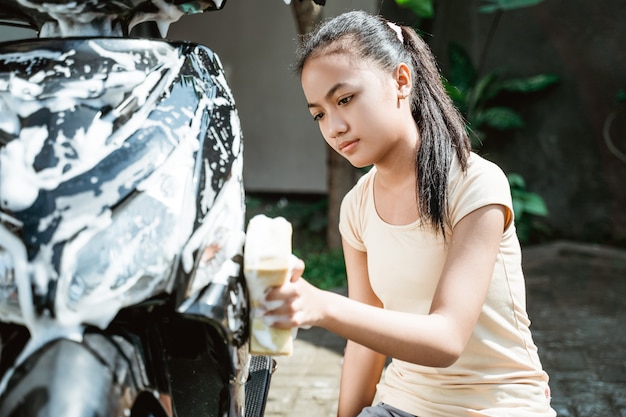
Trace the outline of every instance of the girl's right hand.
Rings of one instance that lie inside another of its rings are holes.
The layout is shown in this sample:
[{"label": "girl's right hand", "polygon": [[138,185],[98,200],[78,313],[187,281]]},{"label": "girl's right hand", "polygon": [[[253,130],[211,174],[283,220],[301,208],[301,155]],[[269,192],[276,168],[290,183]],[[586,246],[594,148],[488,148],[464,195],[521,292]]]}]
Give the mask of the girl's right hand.
[{"label": "girl's right hand", "polygon": [[266,316],[272,316],[273,327],[280,328],[309,327],[320,323],[323,318],[325,291],[318,289],[307,281],[302,276],[305,266],[303,261],[299,259],[294,267],[290,281],[279,287],[272,288],[266,295],[266,302],[277,307],[266,312]]}]

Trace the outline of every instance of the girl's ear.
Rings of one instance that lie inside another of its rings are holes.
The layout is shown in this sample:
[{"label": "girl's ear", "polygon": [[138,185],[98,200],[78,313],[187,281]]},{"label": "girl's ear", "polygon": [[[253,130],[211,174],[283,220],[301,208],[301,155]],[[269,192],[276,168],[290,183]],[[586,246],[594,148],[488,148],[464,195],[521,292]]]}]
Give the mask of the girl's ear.
[{"label": "girl's ear", "polygon": [[397,85],[398,93],[398,97],[403,99],[409,96],[411,92],[412,82],[410,69],[408,65],[404,63],[398,65],[395,71],[395,80]]}]

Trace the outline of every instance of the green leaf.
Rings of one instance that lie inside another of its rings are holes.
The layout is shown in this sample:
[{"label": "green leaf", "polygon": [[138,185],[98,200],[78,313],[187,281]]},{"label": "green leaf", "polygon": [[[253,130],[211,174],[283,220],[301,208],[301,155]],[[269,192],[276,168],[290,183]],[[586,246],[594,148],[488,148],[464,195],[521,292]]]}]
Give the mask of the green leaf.
[{"label": "green leaf", "polygon": [[516,173],[511,173],[507,175],[507,177],[509,184],[512,189],[519,189],[523,190],[527,187],[526,186],[524,178],[520,175]]},{"label": "green leaf", "polygon": [[486,125],[495,129],[504,130],[523,127],[524,123],[520,115],[510,108],[502,107],[492,107],[475,114],[479,125]]},{"label": "green leaf", "polygon": [[524,208],[527,213],[539,216],[544,216],[548,215],[548,211],[544,201],[538,194],[530,192],[526,192],[524,195]]},{"label": "green leaf", "polygon": [[484,4],[479,9],[480,12],[485,13],[490,13],[498,11],[504,11],[533,6],[543,2],[543,0],[483,0]]},{"label": "green leaf", "polygon": [[434,15],[433,0],[395,0],[398,5],[405,8],[409,9],[418,16],[422,18],[429,19],[433,17]]},{"label": "green leaf", "polygon": [[517,223],[523,218],[524,208],[524,203],[522,199],[517,198],[513,198],[512,201],[513,211],[516,219],[516,223]]},{"label": "green leaf", "polygon": [[463,94],[460,89],[456,86],[450,83],[445,77],[441,77],[442,82],[447,93],[453,101],[458,107],[464,106],[465,99]]},{"label": "green leaf", "polygon": [[500,84],[500,88],[507,91],[525,93],[533,92],[542,90],[558,82],[559,81],[559,77],[553,74],[542,74],[524,78],[516,78],[504,80]]},{"label": "green leaf", "polygon": [[469,55],[461,46],[455,43],[451,43],[449,46],[448,53],[450,65],[450,70],[449,79],[450,83],[456,86],[464,95],[475,82],[476,78],[476,71]]},{"label": "green leaf", "polygon": [[526,190],[526,186],[525,181],[521,175],[515,173],[511,173],[506,176],[510,185],[513,204],[513,208],[516,218],[516,222],[525,222],[525,214],[529,214],[539,216],[544,216],[548,215],[548,211],[543,199],[537,194]]},{"label": "green leaf", "polygon": [[477,88],[479,85],[481,89],[480,93],[482,102],[487,101],[495,97],[503,90],[502,86],[502,82],[500,81],[501,75],[500,71],[495,70],[488,74],[483,77],[484,80],[481,84],[480,80],[477,84]]},{"label": "green leaf", "polygon": [[532,225],[530,221],[526,221],[524,218],[520,219],[516,219],[516,233],[519,239],[522,244],[528,241],[530,237],[531,233]]},{"label": "green leaf", "polygon": [[294,254],[304,260],[306,264],[307,274],[307,279],[313,284],[323,289],[331,289],[346,286],[346,276],[344,259],[342,249],[325,249],[321,251],[305,251],[300,249],[294,248]]},{"label": "green leaf", "polygon": [[494,97],[498,93],[498,89],[493,87],[499,75],[498,73],[494,71],[481,78],[478,80],[468,96],[468,111],[470,114],[473,112],[489,99]]}]

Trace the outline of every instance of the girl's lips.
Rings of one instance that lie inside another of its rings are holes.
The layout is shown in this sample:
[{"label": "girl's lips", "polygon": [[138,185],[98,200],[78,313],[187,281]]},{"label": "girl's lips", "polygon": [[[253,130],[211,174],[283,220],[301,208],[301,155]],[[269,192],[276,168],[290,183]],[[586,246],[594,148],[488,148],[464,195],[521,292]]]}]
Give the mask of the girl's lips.
[{"label": "girl's lips", "polygon": [[356,140],[351,140],[339,143],[339,149],[341,152],[345,152],[349,151],[354,147],[357,142],[358,144],[358,139]]}]

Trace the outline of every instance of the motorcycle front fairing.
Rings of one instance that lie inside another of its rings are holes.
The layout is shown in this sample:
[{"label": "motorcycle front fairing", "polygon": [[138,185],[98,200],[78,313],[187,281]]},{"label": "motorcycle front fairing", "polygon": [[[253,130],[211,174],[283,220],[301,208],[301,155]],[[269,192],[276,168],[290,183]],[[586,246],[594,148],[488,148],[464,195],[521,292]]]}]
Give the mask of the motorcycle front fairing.
[{"label": "motorcycle front fairing", "polygon": [[200,13],[222,9],[227,0],[118,0],[114,1],[104,0],[0,0],[0,22],[11,25],[30,28],[38,32],[39,37],[68,37],[72,36],[85,37],[100,37],[105,36],[128,37],[131,29],[142,23],[155,21],[164,39],[170,24],[180,19],[183,15]]},{"label": "motorcycle front fairing", "polygon": [[[226,359],[232,400],[228,416],[243,415],[243,389],[248,373],[247,336],[247,300],[240,269],[244,215],[241,130],[235,106],[217,56],[206,47],[183,42],[114,38],[59,38],[0,44],[0,320],[25,326],[29,332],[28,344],[3,377],[1,388],[12,388],[27,360],[46,356],[45,346],[62,340],[85,344],[85,328],[110,329],[121,312],[140,306],[147,311],[157,306],[177,318],[186,316],[215,329],[222,342],[216,349],[216,362]],[[10,389],[0,394],[2,407],[10,396]],[[32,390],[47,389],[44,380]]]}]

